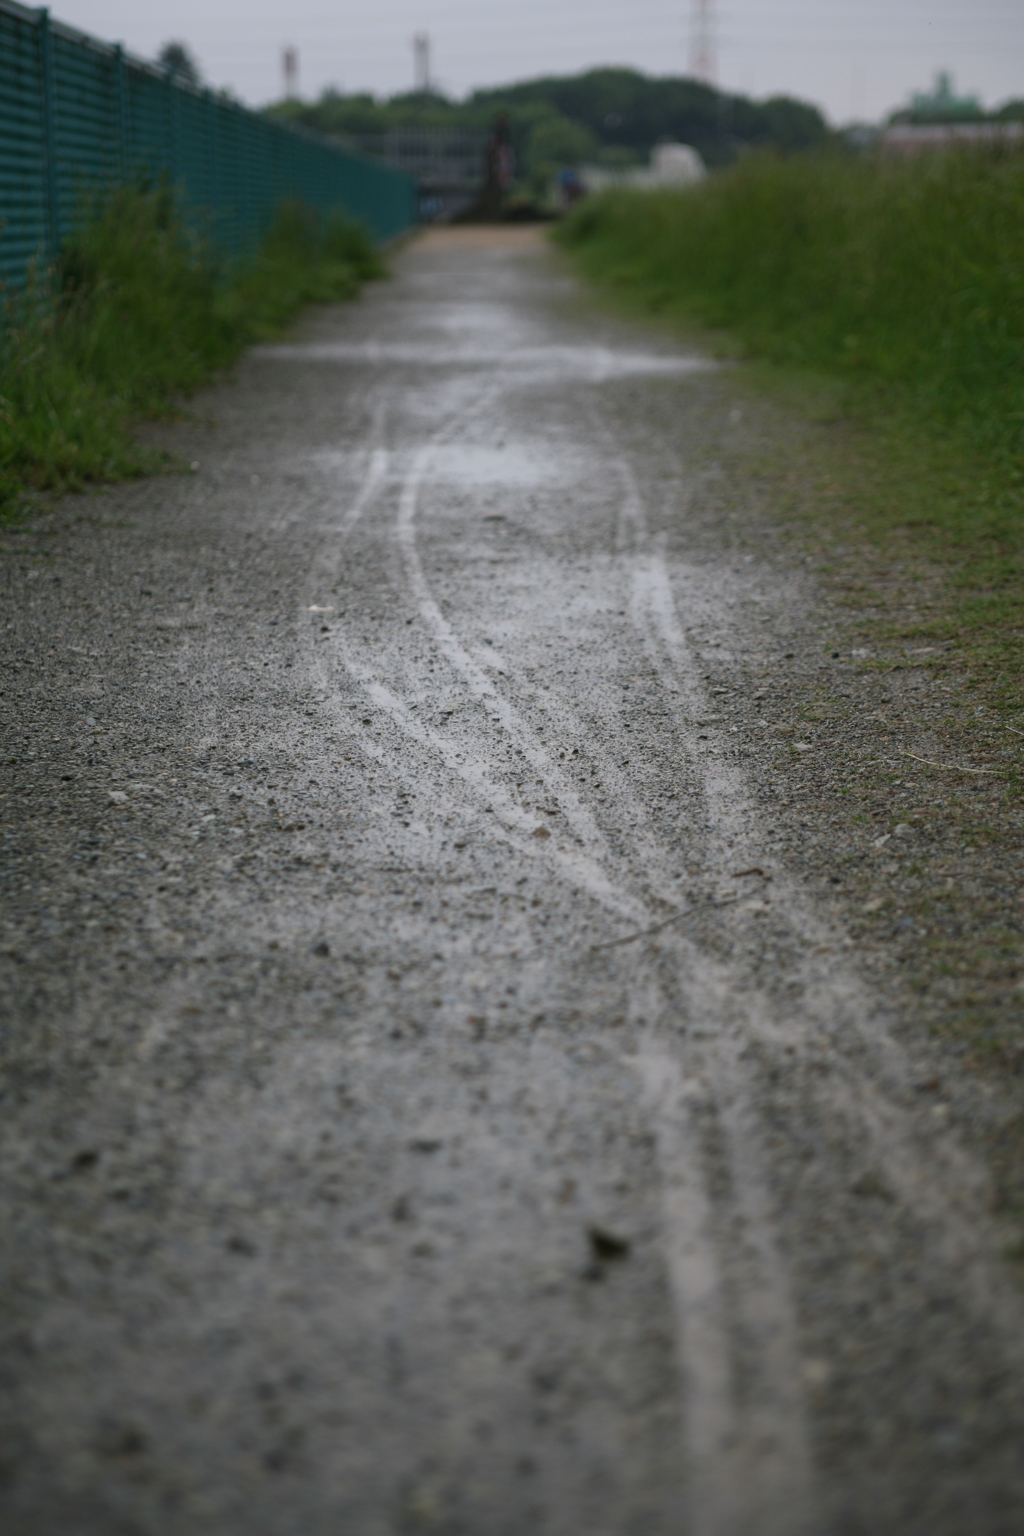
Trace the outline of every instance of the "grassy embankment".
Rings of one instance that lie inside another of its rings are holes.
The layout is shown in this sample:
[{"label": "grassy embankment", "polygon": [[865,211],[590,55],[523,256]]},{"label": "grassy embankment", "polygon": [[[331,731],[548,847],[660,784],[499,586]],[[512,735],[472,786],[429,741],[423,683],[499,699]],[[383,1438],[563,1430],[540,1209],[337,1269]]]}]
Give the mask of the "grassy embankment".
[{"label": "grassy embankment", "polygon": [[659,193],[613,192],[583,203],[557,232],[586,275],[617,292],[629,307],[725,332],[785,396],[841,428],[822,433],[799,465],[774,465],[780,498],[812,526],[825,550],[858,541],[911,572],[938,574],[941,599],[910,617],[893,605],[876,627],[892,638],[952,638],[994,703],[1019,711],[1024,657],[1024,184],[1024,152],[962,151],[895,163],[832,157],[752,158],[690,190]]},{"label": "grassy embankment", "polygon": [[91,482],[134,476],[157,466],[160,457],[136,446],[131,427],[139,418],[161,414],[231,361],[248,342],[273,334],[305,303],[351,298],[364,280],[382,274],[381,262],[360,227],[339,219],[323,222],[298,205],[284,205],[254,258],[225,271],[209,247],[186,231],[166,190],[119,189],[63,248],[56,273],[42,273],[27,291],[9,297],[0,318],[0,521],[16,517],[33,492],[79,489]]}]

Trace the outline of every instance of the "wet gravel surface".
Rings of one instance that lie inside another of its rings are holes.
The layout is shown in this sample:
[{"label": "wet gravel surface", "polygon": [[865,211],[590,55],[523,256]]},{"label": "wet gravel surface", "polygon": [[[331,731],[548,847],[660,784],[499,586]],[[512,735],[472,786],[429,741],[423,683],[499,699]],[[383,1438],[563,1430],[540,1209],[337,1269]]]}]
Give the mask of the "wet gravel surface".
[{"label": "wet gravel surface", "polygon": [[[1017,884],[1012,837],[998,856],[967,830],[1013,819],[977,757],[1012,750],[982,719],[945,647],[865,654],[743,466],[765,423],[721,368],[584,307],[563,268],[529,236],[469,233],[422,240],[360,304],[316,313],[284,344],[259,348],[166,439],[195,470],[64,502],[4,544],[2,1006],[3,1283],[0,1514],[11,1535],[391,1533],[798,1536],[798,1532],[1008,1536],[1024,1524],[1022,1329],[1013,1168],[1020,1109],[1004,1083],[964,1070],[964,1038],[926,1028],[981,984],[1015,1011]],[[974,889],[1001,917],[980,984],[961,942]],[[926,959],[947,940],[956,961],[945,977]],[[1002,1060],[1017,1061],[1006,1021],[992,1032]]]}]

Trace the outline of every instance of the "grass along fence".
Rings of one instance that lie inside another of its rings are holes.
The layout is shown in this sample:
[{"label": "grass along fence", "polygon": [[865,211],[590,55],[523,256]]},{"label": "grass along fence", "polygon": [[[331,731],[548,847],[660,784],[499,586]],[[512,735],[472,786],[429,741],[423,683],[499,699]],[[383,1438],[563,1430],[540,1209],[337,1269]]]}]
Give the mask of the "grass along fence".
[{"label": "grass along fence", "polygon": [[34,491],[78,489],[90,482],[136,475],[158,466],[160,458],[137,447],[131,429],[137,417],[157,414],[230,362],[247,342],[272,334],[305,303],[350,298],[364,280],[382,274],[380,259],[361,226],[336,217],[326,219],[300,204],[283,204],[254,256],[226,267],[210,245],[197,239],[181,218],[169,187],[150,190],[116,188],[63,245],[54,278],[10,294],[0,328],[0,522],[18,513]]},{"label": "grass along fence", "polygon": [[416,184],[411,176],[346,150],[318,134],[249,111],[234,101],[184,84],[158,69],[11,0],[0,0],[0,518],[14,515],[34,491],[66,489],[142,471],[157,462],[134,444],[131,426],[139,416],[160,411],[229,362],[247,341],[269,333],[307,301],[348,297],[381,267],[372,245],[399,234],[417,219]]}]

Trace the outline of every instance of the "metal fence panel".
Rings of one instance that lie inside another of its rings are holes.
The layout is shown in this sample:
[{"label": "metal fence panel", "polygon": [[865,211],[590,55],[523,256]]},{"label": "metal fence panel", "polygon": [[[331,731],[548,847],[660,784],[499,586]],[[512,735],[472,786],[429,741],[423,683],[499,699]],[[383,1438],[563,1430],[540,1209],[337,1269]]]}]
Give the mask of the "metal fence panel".
[{"label": "metal fence panel", "polygon": [[0,8],[0,109],[4,124],[0,137],[0,209],[5,220],[0,251],[0,278],[18,278],[48,238],[45,165],[44,118],[41,108],[42,80],[38,25],[31,13],[19,14]]},{"label": "metal fence panel", "polygon": [[417,197],[415,177],[368,159],[308,130],[274,121],[227,98],[176,82],[156,67],[50,19],[48,12],[0,0],[0,282],[20,286],[33,261],[52,262],[62,239],[103,189],[138,176],[169,177],[187,213],[227,253],[240,256],[254,249],[282,199],[297,197],[318,210],[343,212],[362,221],[378,242],[394,236],[416,221]]}]

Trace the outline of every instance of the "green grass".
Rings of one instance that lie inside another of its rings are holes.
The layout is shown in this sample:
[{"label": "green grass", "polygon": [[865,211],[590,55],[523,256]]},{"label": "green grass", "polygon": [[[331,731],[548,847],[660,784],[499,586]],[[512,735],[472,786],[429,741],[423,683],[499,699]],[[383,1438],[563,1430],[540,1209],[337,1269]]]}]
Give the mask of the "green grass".
[{"label": "green grass", "polygon": [[827,539],[838,530],[868,539],[888,557],[943,569],[946,595],[929,622],[962,640],[994,673],[995,692],[1019,707],[1024,659],[1024,201],[1024,152],[970,149],[906,160],[756,156],[685,191],[610,193],[582,202],[555,235],[585,273],[635,310],[726,333],[735,352],[757,363],[746,377],[824,423],[819,439],[801,465],[775,466],[782,500]]},{"label": "green grass", "polygon": [[987,449],[1021,460],[1024,454],[1024,157],[1019,151],[971,150],[891,162],[843,157],[753,157],[685,192],[646,193],[619,191],[583,203],[561,227],[559,237],[596,277],[639,293],[649,310],[672,312],[736,331],[752,350],[773,360],[841,371],[849,378],[894,384],[929,419],[955,425]]},{"label": "green grass", "polygon": [[350,298],[364,280],[381,275],[381,262],[360,227],[340,219],[322,221],[298,204],[284,204],[253,259],[226,270],[207,244],[185,229],[167,189],[122,188],[112,193],[64,247],[56,271],[38,274],[25,291],[8,297],[0,323],[0,517],[16,516],[34,492],[80,489],[87,483],[136,475],[156,466],[157,459],[134,444],[132,427],[140,417],[159,415],[231,362],[248,342],[274,334],[306,303]]}]

